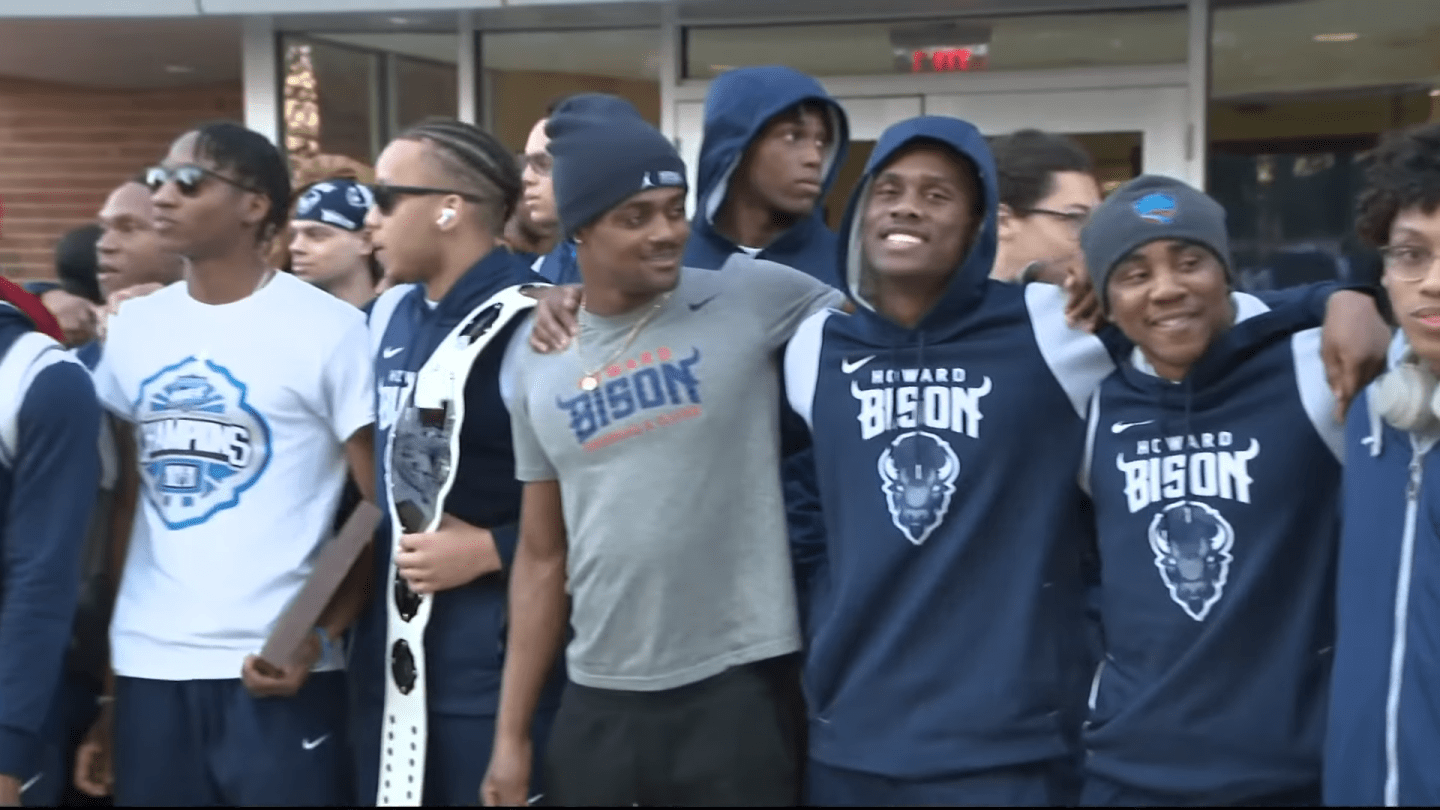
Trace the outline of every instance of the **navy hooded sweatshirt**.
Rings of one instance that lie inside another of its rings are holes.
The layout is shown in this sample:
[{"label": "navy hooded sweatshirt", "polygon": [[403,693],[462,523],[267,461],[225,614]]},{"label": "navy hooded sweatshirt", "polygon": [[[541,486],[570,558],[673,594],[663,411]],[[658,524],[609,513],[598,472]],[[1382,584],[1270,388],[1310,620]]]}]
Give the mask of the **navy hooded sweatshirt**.
[{"label": "navy hooded sweatshirt", "polygon": [[[685,266],[716,270],[742,248],[715,230],[714,219],[723,203],[733,175],[745,153],[773,117],[807,100],[821,103],[831,111],[832,147],[822,171],[822,197],[833,187],[848,146],[848,124],[843,110],[815,79],[785,66],[742,68],[723,73],[713,81],[707,95],[704,114],[704,132],[699,159],[696,209],[684,259]],[[816,209],[764,247],[755,256],[792,267],[838,287],[835,271],[836,240],[817,203]]]},{"label": "navy hooded sweatshirt", "polygon": [[[1115,365],[1099,338],[1065,326],[1065,295],[1057,286],[1004,284],[989,279],[995,251],[996,173],[986,141],[973,126],[954,118],[924,117],[897,124],[881,136],[847,211],[840,247],[847,288],[861,306],[855,314],[820,313],[802,325],[787,350],[785,370],[789,403],[811,428],[825,532],[824,560],[814,572],[805,683],[810,715],[810,757],[826,765],[895,778],[928,779],[1065,757],[1067,749],[1062,711],[1072,707],[1087,678],[1080,666],[1084,618],[1078,555],[1093,521],[1075,475],[1083,452],[1087,400]],[[971,250],[956,269],[942,298],[913,330],[875,313],[861,293],[858,222],[873,178],[904,146],[918,140],[942,143],[970,159],[978,171],[985,216]]]},{"label": "navy hooded sweatshirt", "polygon": [[[492,532],[503,569],[435,595],[425,637],[428,709],[433,713],[469,716],[493,716],[497,710],[506,630],[506,583],[518,540],[521,485],[515,478],[509,415],[499,392],[499,367],[515,326],[511,324],[497,334],[476,360],[465,386],[465,419],[461,428],[460,463],[443,511]],[[443,340],[472,310],[503,288],[522,283],[544,283],[507,249],[498,248],[472,267],[432,309],[421,285],[404,285],[386,292],[370,312],[373,335],[377,389],[376,486],[378,505],[388,515],[387,448],[390,431],[420,368]],[[386,602],[391,589],[379,585],[357,624],[350,669],[362,705],[383,705],[385,684]],[[374,583],[388,582],[392,541],[387,518],[377,534]],[[562,664],[540,706],[553,705],[564,677]]]},{"label": "navy hooded sweatshirt", "polygon": [[1302,309],[1271,310],[1251,295],[1233,294],[1237,323],[1220,336],[1178,384],[1154,375],[1138,351],[1102,384],[1091,409],[1086,469],[1081,473],[1094,505],[1101,569],[1100,609],[1106,648],[1090,692],[1090,715],[1083,734],[1087,772],[1129,789],[1194,805],[1232,805],[1319,786],[1328,680],[1334,639],[1334,568],[1338,544],[1342,438],[1320,353],[1320,330]]},{"label": "navy hooded sweatshirt", "polygon": [[[61,674],[78,597],[82,555],[94,497],[100,483],[99,434],[102,415],[88,371],[56,344],[33,362],[18,391],[0,391],[0,420],[14,415],[15,447],[0,447],[0,635],[0,773],[26,780],[35,773],[46,724]],[[32,324],[16,307],[0,302],[0,363],[19,337],[34,330]],[[13,408],[13,397],[20,397],[18,408]]]},{"label": "navy hooded sweatshirt", "polygon": [[[997,198],[994,161],[985,140],[973,126],[956,118],[915,118],[890,127],[877,144],[847,210],[837,248],[847,290],[860,306],[856,314],[820,313],[803,323],[785,353],[788,403],[810,428],[824,531],[818,548],[797,549],[810,594],[805,683],[810,719],[810,757],[826,765],[901,779],[929,779],[1068,757],[1075,733],[1067,726],[1088,682],[1081,550],[1093,540],[1094,515],[1075,473],[1083,457],[1089,399],[1116,367],[1105,340],[1065,325],[1065,292],[1046,284],[1015,285],[989,279],[995,255]],[[939,303],[911,330],[876,313],[862,295],[858,217],[875,174],[915,140],[942,144],[967,157],[977,170],[984,217],[969,253],[955,270]],[[1281,296],[1311,327],[1319,324],[1335,285],[1317,285]]]},{"label": "navy hooded sweatshirt", "polygon": [[[1438,433],[1410,434],[1385,423],[1374,408],[1374,386],[1351,407],[1345,436],[1346,460],[1343,487],[1343,518],[1337,592],[1337,636],[1325,749],[1324,798],[1327,805],[1440,805],[1440,634],[1440,469],[1440,455],[1435,449]],[[1407,348],[1403,332],[1397,333],[1391,366]]]}]

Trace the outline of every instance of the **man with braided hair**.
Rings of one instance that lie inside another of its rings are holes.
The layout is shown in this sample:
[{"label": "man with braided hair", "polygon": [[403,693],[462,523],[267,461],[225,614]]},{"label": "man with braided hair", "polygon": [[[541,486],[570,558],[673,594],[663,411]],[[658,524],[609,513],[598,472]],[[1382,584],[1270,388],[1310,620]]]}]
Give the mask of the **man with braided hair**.
[{"label": "man with braided hair", "polygon": [[[474,360],[439,366],[453,375],[464,413],[452,430],[427,429],[418,423],[416,409],[429,372],[456,342],[456,330],[499,299],[514,301],[514,287],[543,282],[498,240],[521,195],[521,175],[512,154],[490,133],[454,120],[426,120],[403,133],[383,150],[376,165],[375,202],[367,218],[376,252],[398,284],[375,301],[370,317],[378,418],[376,484],[381,504],[400,526],[397,539],[390,524],[377,536],[373,596],[358,626],[350,665],[357,698],[355,744],[359,798],[380,803],[469,804],[476,800],[492,743],[505,640],[507,578],[516,545],[521,489],[515,479],[509,417],[502,400],[498,369],[515,327],[501,316],[475,345]],[[534,728],[544,738],[564,674],[557,668]],[[423,527],[402,515],[416,497],[430,505]],[[416,796],[386,791],[414,784]]]},{"label": "man with braided hair", "polygon": [[285,221],[291,189],[283,158],[264,136],[231,122],[204,125],[177,138],[162,163],[146,171],[161,248],[189,261],[185,280],[124,304],[110,320],[105,349],[94,378],[102,405],[133,429],[118,431],[123,446],[120,491],[140,493],[129,538],[116,541],[112,564],[123,566],[110,631],[112,690],[88,742],[83,781],[104,788],[112,770],[115,802],[119,806],[326,805],[351,803],[345,736],[344,650],[336,643],[360,611],[352,591],[330,603],[292,661],[275,667],[254,655],[313,570],[317,550],[328,538],[349,462],[368,497],[372,460],[373,380],[366,350],[366,324],[360,311],[267,264],[264,248]]}]

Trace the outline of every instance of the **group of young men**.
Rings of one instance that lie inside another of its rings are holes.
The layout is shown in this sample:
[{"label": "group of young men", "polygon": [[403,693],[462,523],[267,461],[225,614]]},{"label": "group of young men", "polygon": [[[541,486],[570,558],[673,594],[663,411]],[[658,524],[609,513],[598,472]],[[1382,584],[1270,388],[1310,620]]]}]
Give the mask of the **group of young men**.
[{"label": "group of young men", "polygon": [[[0,509],[4,509],[0,678],[0,801],[51,802],[62,783],[64,727],[91,727],[75,758],[75,783],[124,804],[880,804],[1434,804],[1440,784],[1426,764],[1440,725],[1424,708],[1437,659],[1425,631],[1430,449],[1440,432],[1439,129],[1400,134],[1380,150],[1361,206],[1362,234],[1385,249],[1385,288],[1401,328],[1393,342],[1369,292],[1322,285],[1256,297],[1235,291],[1223,209],[1176,179],[1142,175],[1102,200],[1084,153],[1061,137],[1025,131],[992,146],[966,121],[926,116],[891,126],[877,143],[835,234],[818,210],[848,148],[845,111],[808,75],[768,66],[725,72],[709,91],[694,215],[686,211],[687,171],[672,144],[620,98],[583,94],[557,103],[531,133],[522,163],[488,132],[456,121],[424,121],[385,146],[371,185],[326,180],[292,199],[284,159],[263,136],[228,123],[182,134],[162,161],[106,201],[98,250],[105,309],[62,289],[0,305]],[[387,516],[291,663],[256,656],[346,511],[346,478]],[[109,651],[83,672],[100,699],[62,721],[61,677],[80,593],[81,616],[110,618]],[[96,564],[82,565],[94,491],[112,493]],[[288,223],[294,276],[268,266],[268,246]]]}]

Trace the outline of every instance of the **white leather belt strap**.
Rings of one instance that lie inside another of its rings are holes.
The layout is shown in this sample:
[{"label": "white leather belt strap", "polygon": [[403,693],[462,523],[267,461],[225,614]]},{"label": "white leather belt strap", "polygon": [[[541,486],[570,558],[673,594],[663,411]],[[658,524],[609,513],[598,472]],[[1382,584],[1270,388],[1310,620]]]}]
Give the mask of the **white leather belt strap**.
[{"label": "white leather belt strap", "polygon": [[387,673],[376,806],[419,806],[422,802],[428,734],[424,637],[433,599],[414,593],[399,574],[395,560],[402,534],[435,531],[443,516],[443,505],[454,482],[464,413],[464,389],[475,360],[506,324],[535,305],[535,300],[521,292],[527,285],[503,289],[476,308],[448,335],[422,367],[388,437],[386,448],[386,479],[392,535],[392,550],[387,583]]}]

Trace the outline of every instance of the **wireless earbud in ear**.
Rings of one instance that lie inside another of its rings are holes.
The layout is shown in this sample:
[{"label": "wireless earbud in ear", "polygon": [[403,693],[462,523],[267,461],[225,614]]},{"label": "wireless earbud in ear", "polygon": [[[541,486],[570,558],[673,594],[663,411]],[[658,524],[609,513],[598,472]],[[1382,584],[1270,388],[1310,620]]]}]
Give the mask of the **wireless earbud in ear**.
[{"label": "wireless earbud in ear", "polygon": [[442,227],[447,225],[455,219],[456,211],[451,208],[442,209],[440,216],[437,220],[437,224]]}]

